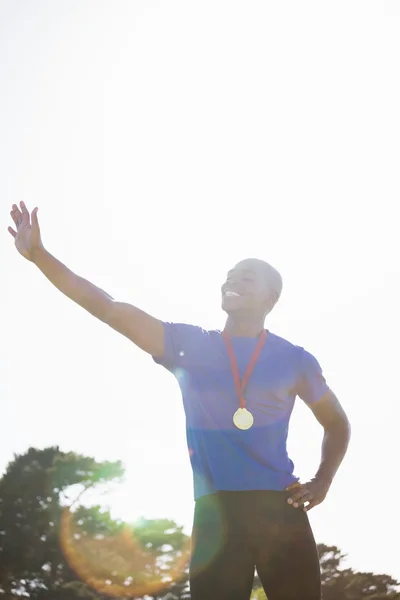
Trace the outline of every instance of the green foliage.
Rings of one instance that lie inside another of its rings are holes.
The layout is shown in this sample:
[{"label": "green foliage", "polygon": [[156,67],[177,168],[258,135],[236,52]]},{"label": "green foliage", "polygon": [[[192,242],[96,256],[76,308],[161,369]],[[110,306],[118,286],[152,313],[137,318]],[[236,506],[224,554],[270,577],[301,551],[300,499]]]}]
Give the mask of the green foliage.
[{"label": "green foliage", "polygon": [[[356,572],[352,568],[342,569],[342,563],[346,556],[335,546],[327,546],[321,543],[318,548],[320,558],[322,585],[322,592],[323,600],[359,600],[363,599],[374,600],[400,600],[399,583],[389,576],[370,573]],[[256,588],[253,593],[252,600],[268,600],[260,585],[260,583],[256,577]]]},{"label": "green foliage", "polygon": [[[109,463],[98,463],[93,459],[76,454],[62,452],[56,447],[40,450],[30,448],[27,453],[15,457],[8,466],[0,482],[0,588],[7,598],[16,592],[28,595],[32,598],[44,599],[48,590],[52,591],[51,598],[62,597],[65,593],[65,585],[75,584],[69,598],[73,600],[72,593],[81,598],[91,598],[88,587],[76,581],[75,574],[66,562],[59,543],[59,530],[64,494],[72,486],[86,486],[106,481],[118,481],[123,475],[121,462]],[[87,523],[90,519],[90,510],[87,516]],[[101,521],[104,528],[105,516]]]},{"label": "green foliage", "polygon": [[264,588],[258,587],[255,590],[254,588],[251,598],[251,600],[267,600],[267,597],[263,589]]},{"label": "green foliage", "polygon": [[390,576],[371,573],[357,572],[350,568],[344,569],[340,565],[346,557],[336,546],[328,546],[321,544],[318,546],[320,558],[323,589],[323,600],[358,600],[365,597],[369,600],[400,600],[399,583]]},{"label": "green foliage", "polygon": [[[30,448],[27,453],[15,457],[0,480],[0,596],[8,600],[19,596],[37,600],[103,600],[120,597],[133,599],[143,598],[144,592],[137,594],[139,587],[152,591],[148,598],[155,600],[189,600],[187,560],[188,538],[176,523],[167,519],[155,520],[142,520],[130,526],[113,518],[98,506],[78,506],[74,512],[65,513],[65,505],[72,489],[76,493],[91,486],[120,481],[123,475],[121,462],[98,463],[94,459],[71,452],[65,453],[56,448],[36,449]],[[358,572],[342,566],[345,556],[337,547],[320,544],[319,548],[324,600],[400,600],[399,583],[387,575]],[[256,576],[252,600],[267,600],[259,580]]]},{"label": "green foliage", "polygon": [[[188,544],[188,538],[174,522],[169,520],[141,521],[133,527],[114,519],[98,506],[78,506],[74,512],[65,512],[66,500],[72,490],[76,494],[89,487],[122,480],[123,470],[121,463],[98,463],[94,459],[73,453],[63,453],[57,447],[40,450],[30,448],[26,454],[13,458],[0,482],[0,597],[11,598],[18,594],[37,600],[91,600],[109,597],[109,590],[116,589],[118,596],[133,597],[138,583],[160,592],[160,598],[169,593],[171,600],[184,598],[188,579],[184,554]],[[183,582],[176,582],[176,564],[183,575]],[[132,596],[128,595],[132,587]]]}]

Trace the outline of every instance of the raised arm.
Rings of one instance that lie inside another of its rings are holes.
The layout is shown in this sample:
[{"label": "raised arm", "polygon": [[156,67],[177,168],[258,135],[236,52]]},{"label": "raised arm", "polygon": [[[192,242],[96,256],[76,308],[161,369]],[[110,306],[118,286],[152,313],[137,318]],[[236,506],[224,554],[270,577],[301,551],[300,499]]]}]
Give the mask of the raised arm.
[{"label": "raised arm", "polygon": [[116,301],[108,294],[87,280],[74,273],[45,249],[42,242],[36,208],[30,213],[22,201],[19,208],[14,204],[10,213],[15,225],[16,229],[8,228],[15,241],[15,245],[20,254],[35,264],[55,287],[94,316],[128,338],[135,344],[146,352],[158,358],[162,357],[164,350],[164,331],[162,322],[131,304]]}]

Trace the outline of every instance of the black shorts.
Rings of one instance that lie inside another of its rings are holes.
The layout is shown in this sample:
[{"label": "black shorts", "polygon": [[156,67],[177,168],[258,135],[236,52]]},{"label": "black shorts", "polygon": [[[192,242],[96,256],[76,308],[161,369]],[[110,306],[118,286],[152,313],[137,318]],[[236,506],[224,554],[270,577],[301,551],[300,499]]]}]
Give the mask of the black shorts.
[{"label": "black shorts", "polygon": [[317,549],[307,515],[301,508],[295,509],[287,503],[289,492],[261,491],[245,491],[241,492],[220,492],[200,498],[196,503],[192,536],[192,555],[190,569],[191,600],[250,600],[255,568],[269,600],[321,600],[320,568]]}]

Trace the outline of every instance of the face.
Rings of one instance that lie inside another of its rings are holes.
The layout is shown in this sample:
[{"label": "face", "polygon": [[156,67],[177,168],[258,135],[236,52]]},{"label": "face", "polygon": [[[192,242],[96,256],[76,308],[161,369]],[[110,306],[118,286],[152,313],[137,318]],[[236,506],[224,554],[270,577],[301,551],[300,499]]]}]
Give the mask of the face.
[{"label": "face", "polygon": [[266,264],[261,261],[249,259],[239,263],[232,269],[228,272],[226,280],[221,289],[222,293],[222,309],[229,314],[234,313],[265,315],[271,302],[271,288],[268,282],[268,276]]}]

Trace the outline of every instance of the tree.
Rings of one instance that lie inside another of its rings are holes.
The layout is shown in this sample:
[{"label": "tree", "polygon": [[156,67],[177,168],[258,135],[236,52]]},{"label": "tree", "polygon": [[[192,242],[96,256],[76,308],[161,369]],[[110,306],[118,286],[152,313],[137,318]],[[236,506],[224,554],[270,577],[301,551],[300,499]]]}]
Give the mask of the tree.
[{"label": "tree", "polygon": [[251,600],[267,600],[266,594],[265,593],[262,587],[258,587],[257,585],[253,591],[251,598]]},{"label": "tree", "polygon": [[[319,544],[318,549],[320,558],[323,600],[360,600],[365,598],[369,600],[400,600],[399,583],[389,576],[370,573],[356,572],[350,568],[346,569],[342,569],[342,562],[346,557],[337,546],[327,546],[323,544]],[[252,600],[268,600],[256,577],[255,589],[253,595]]]},{"label": "tree", "polygon": [[73,453],[65,453],[56,448],[49,448],[42,450],[30,448],[27,453],[15,457],[8,467],[0,482],[0,588],[7,598],[16,593],[33,598],[44,598],[47,591],[51,591],[51,598],[56,598],[63,585],[75,582],[75,586],[71,589],[77,598],[91,598],[89,587],[76,584],[76,575],[65,560],[59,541],[59,527],[66,491],[73,486],[83,487],[120,479],[123,473],[121,463],[98,463],[93,459]]},{"label": "tree", "polygon": [[[39,450],[31,448],[27,453],[15,457],[0,480],[0,597],[11,600],[17,595],[34,600],[109,600],[113,598],[142,599],[146,592],[148,600],[191,600],[188,585],[188,559],[189,539],[175,522],[166,519],[154,520],[143,519],[132,525],[113,519],[109,513],[98,506],[88,506],[76,503],[72,509],[67,509],[72,497],[89,487],[121,480],[124,471],[120,462],[97,462],[92,458],[60,451],[58,447]],[[399,583],[387,575],[360,572],[342,566],[345,556],[337,547],[319,544],[324,600],[400,600]],[[259,580],[256,576],[253,594],[254,600],[267,600]]]},{"label": "tree", "polygon": [[37,450],[32,448],[25,454],[14,458],[0,482],[0,590],[8,597],[17,592],[35,600],[63,600],[108,598],[114,596],[135,597],[139,593],[152,592],[154,598],[162,598],[168,593],[171,600],[187,598],[187,574],[188,538],[172,520],[149,521],[143,520],[133,526],[111,518],[110,514],[99,507],[78,505],[75,510],[69,510],[66,504],[72,490],[77,492],[102,483],[120,480],[123,474],[121,463],[97,463],[94,459],[71,453],[65,453],[56,448]]},{"label": "tree", "polygon": [[360,572],[355,571],[351,568],[343,569],[341,565],[346,556],[335,546],[328,546],[321,544],[318,546],[320,557],[323,592],[323,596],[324,600],[358,600],[361,598],[368,598],[368,600],[400,600],[400,593],[399,589],[400,583],[388,575]]},{"label": "tree", "polygon": [[[188,561],[189,539],[175,522],[170,520],[141,520],[133,526],[123,524],[110,530],[106,535],[97,533],[95,537],[86,522],[87,510],[82,507],[73,517],[73,523],[69,525],[69,533],[67,537],[72,540],[72,548],[65,547],[66,557],[78,576],[89,583],[94,588],[103,593],[118,597],[141,597],[145,595],[157,599],[163,598],[167,595],[170,600],[183,600],[190,597],[187,592],[188,584],[187,565]],[[93,511],[93,523],[98,531],[97,523],[102,516],[96,513],[97,507]]]}]

